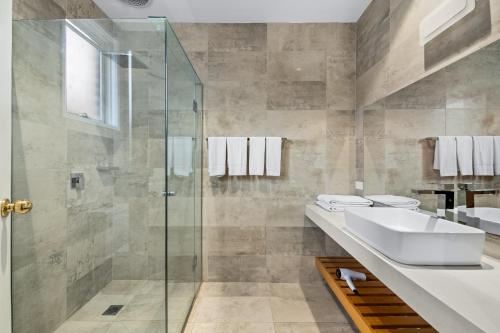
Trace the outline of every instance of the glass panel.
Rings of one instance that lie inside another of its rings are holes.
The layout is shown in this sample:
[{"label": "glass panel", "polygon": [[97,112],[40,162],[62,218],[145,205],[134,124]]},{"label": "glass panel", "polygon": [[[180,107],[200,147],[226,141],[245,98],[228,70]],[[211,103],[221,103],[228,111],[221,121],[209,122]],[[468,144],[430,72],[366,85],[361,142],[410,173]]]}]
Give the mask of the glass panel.
[{"label": "glass panel", "polygon": [[[165,152],[166,102],[165,20],[61,20],[57,21],[14,21],[13,94],[13,199],[31,199],[35,205],[30,215],[13,215],[13,320],[15,333],[35,333],[123,330],[131,329],[148,332],[165,331],[165,247],[166,236],[165,203],[166,159]],[[72,45],[90,40],[100,47],[100,67],[96,68],[96,50],[87,44],[89,56],[79,62]],[[112,305],[123,306],[114,318],[101,315]],[[177,189],[192,198],[192,176],[188,176],[189,189]],[[85,84],[74,91],[76,80],[83,79],[82,74],[89,74]],[[86,113],[88,117],[72,116],[69,112]],[[194,94],[192,85],[186,94]],[[99,110],[116,110],[107,114]],[[77,30],[78,37],[69,38]],[[178,132],[193,137],[193,133]]]},{"label": "glass panel", "polygon": [[171,28],[167,26],[167,66],[168,142],[168,192],[176,194],[168,197],[167,229],[168,291],[168,332],[176,333],[181,331],[195,295],[195,272],[197,268],[197,257],[194,252],[196,244],[195,235],[195,219],[200,217],[195,211],[200,208],[196,200],[200,193],[195,191],[196,186],[200,187],[202,183],[197,183],[196,175],[200,173],[200,134],[197,127],[198,116],[202,111],[195,112],[196,104],[196,74]]}]

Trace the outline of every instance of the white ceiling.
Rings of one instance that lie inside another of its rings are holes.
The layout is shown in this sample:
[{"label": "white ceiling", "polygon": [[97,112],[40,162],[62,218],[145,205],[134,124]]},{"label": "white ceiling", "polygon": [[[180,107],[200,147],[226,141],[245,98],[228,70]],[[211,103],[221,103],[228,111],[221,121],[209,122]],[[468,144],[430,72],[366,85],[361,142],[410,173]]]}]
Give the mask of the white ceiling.
[{"label": "white ceiling", "polygon": [[141,18],[149,16],[165,16],[172,22],[226,23],[293,22],[356,22],[371,0],[153,0],[149,6],[140,9],[130,7],[121,0],[94,0],[105,12],[110,18]]}]

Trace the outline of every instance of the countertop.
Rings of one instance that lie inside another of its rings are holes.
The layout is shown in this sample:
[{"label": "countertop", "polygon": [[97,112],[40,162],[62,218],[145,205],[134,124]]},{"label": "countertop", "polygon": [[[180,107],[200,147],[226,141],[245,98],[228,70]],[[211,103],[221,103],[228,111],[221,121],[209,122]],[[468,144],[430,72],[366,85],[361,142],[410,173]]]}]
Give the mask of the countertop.
[{"label": "countertop", "polygon": [[345,218],[343,213],[330,213],[314,205],[307,205],[305,215],[375,275],[434,327],[440,332],[447,333],[500,332],[500,261],[487,256],[483,256],[481,266],[414,266],[397,263],[371,247],[348,231],[345,226]]}]

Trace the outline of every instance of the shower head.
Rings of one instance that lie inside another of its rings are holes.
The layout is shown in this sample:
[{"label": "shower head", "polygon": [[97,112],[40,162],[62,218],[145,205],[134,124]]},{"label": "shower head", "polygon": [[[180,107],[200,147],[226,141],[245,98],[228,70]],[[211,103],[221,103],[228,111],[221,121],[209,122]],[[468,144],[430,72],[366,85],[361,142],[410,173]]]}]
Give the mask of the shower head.
[{"label": "shower head", "polygon": [[149,6],[152,1],[153,0],[120,0],[124,3],[132,7],[141,8]]}]

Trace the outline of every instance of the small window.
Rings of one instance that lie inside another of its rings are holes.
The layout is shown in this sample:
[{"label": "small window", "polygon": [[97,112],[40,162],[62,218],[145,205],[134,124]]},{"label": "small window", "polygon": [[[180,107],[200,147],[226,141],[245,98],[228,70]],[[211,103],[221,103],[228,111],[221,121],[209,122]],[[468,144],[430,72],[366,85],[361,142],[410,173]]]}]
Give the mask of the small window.
[{"label": "small window", "polygon": [[118,127],[118,86],[116,62],[113,60],[113,56],[109,56],[100,49],[98,45],[76,27],[68,22],[66,29],[65,79],[66,101],[66,112],[72,115],[88,120],[114,127]]}]

